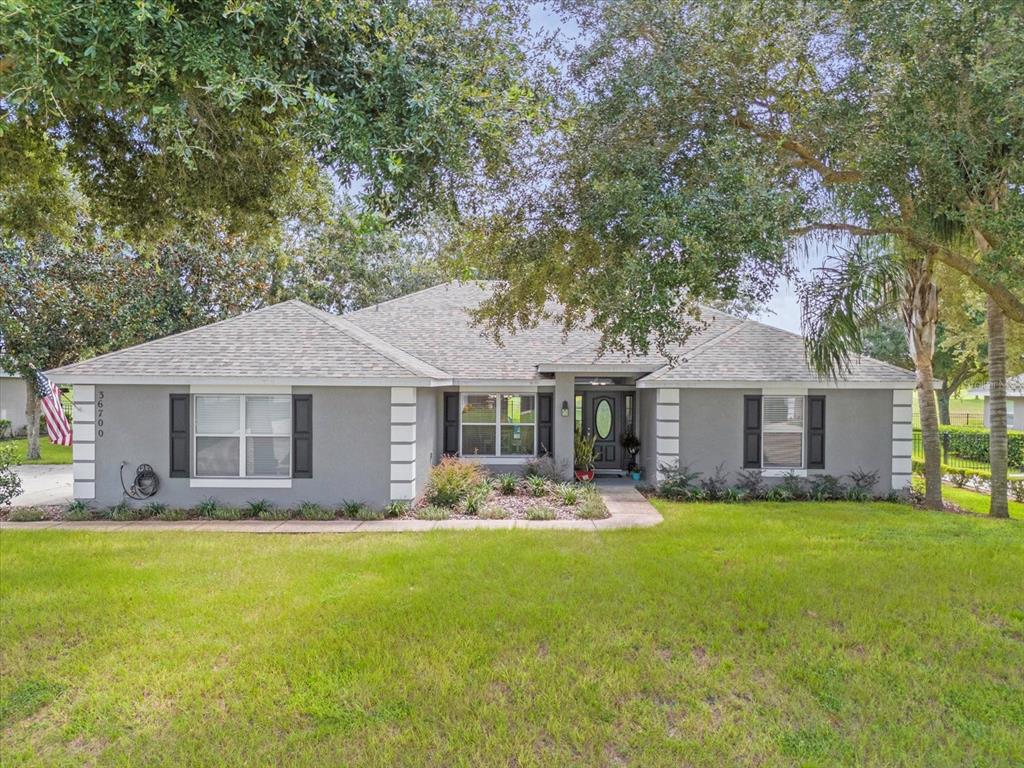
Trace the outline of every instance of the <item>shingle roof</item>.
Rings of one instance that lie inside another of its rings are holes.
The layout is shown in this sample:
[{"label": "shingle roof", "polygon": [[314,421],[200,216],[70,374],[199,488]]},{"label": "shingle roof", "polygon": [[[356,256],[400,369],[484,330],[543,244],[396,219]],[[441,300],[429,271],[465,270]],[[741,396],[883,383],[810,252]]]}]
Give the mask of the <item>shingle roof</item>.
[{"label": "shingle roof", "polygon": [[[1006,387],[1008,395],[1015,396],[1024,396],[1024,373],[1013,377],[1008,377]],[[976,396],[989,396],[990,392],[990,384],[987,382],[969,390],[969,394]]]},{"label": "shingle roof", "polygon": [[345,320],[293,300],[251,312],[223,321],[128,348],[54,370],[49,373],[51,378],[80,379],[84,377],[122,376],[152,377],[157,380],[200,377],[319,378],[361,379],[372,378],[441,378],[445,374],[353,326]]},{"label": "shingle roof", "polygon": [[[576,366],[583,368],[626,366],[652,382],[746,381],[755,382],[820,382],[805,360],[803,342],[799,336],[760,323],[744,320],[708,308],[701,313],[706,326],[670,352],[673,362],[658,353],[636,356],[615,352],[600,353],[600,335],[586,328],[565,333],[557,320],[557,309],[534,326],[495,341],[472,324],[469,311],[501,286],[498,282],[447,283],[339,317],[293,300],[223,321],[50,371],[51,379],[84,383],[118,377],[149,381],[232,379],[242,378],[296,380],[416,380],[444,383],[451,380],[536,380],[539,370]],[[906,384],[914,379],[911,373],[870,358],[856,358],[844,379],[849,382]]]}]

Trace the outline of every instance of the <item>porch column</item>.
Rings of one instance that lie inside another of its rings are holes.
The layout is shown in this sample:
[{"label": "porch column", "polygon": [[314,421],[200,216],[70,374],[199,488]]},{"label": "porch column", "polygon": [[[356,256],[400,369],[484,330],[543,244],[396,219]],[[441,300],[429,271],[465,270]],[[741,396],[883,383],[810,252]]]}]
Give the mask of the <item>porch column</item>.
[{"label": "porch column", "polygon": [[905,490],[911,486],[913,436],[912,427],[912,390],[893,390],[892,425],[892,441],[891,488],[895,491]]},{"label": "porch column", "polygon": [[678,467],[679,463],[680,443],[679,439],[680,431],[680,389],[657,388],[656,420],[656,482],[660,484],[665,478],[661,466]]},{"label": "porch column", "polygon": [[[556,373],[553,401],[554,458],[565,480],[571,480],[573,476],[574,452],[575,408],[575,375],[571,373]],[[562,416],[563,403],[568,405],[568,416]]]},{"label": "porch column", "polygon": [[95,500],[95,443],[97,435],[97,407],[96,388],[92,385],[75,385],[72,392],[73,401],[72,451],[73,457],[73,497],[79,500]]},{"label": "porch column", "polygon": [[416,495],[416,409],[417,393],[415,388],[409,387],[391,387],[390,428],[391,451],[390,456],[390,496],[392,501],[412,501]]}]

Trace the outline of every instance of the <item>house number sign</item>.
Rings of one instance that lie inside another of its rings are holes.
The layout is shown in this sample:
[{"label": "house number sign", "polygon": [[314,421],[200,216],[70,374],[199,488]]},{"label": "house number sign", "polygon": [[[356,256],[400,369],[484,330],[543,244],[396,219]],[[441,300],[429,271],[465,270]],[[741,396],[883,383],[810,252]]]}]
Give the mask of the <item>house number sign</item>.
[{"label": "house number sign", "polygon": [[100,389],[97,390],[96,407],[96,435],[97,439],[103,437],[104,432],[103,427],[104,422],[103,418],[104,396],[104,391]]}]

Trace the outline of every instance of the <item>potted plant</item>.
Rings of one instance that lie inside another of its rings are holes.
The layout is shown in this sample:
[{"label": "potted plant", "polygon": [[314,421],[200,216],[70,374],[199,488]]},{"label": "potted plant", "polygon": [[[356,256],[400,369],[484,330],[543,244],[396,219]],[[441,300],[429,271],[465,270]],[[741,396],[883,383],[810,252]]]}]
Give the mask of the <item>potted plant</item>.
[{"label": "potted plant", "polygon": [[576,430],[575,437],[574,456],[575,476],[578,481],[588,482],[594,479],[594,468],[596,436],[589,433],[585,434],[580,430]]},{"label": "potted plant", "polygon": [[642,443],[632,429],[627,429],[620,438],[620,444],[630,457],[627,469],[634,481],[639,481],[641,475],[640,470],[636,462],[636,458],[639,452]]}]

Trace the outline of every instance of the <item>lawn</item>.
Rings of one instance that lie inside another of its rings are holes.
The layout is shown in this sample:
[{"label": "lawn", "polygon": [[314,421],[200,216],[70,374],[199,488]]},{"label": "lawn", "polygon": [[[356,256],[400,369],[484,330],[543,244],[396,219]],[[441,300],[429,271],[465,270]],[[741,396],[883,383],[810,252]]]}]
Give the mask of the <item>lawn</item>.
[{"label": "lawn", "polygon": [[[980,514],[989,514],[990,496],[965,488],[958,488],[944,483],[942,490],[944,499],[970,511]],[[1015,501],[1011,496],[1008,503],[1010,516],[1018,520],[1024,520],[1024,503]]]},{"label": "lawn", "polygon": [[602,533],[495,531],[325,536],[263,536],[246,534],[11,532],[0,534],[0,744],[6,765],[276,765],[429,766],[1020,765],[1024,760],[1024,529],[1021,523],[919,511],[898,504],[659,505],[667,521],[655,528]]},{"label": "lawn", "polygon": [[8,442],[15,446],[15,464],[72,464],[72,447],[54,445],[47,436],[40,436],[40,460],[27,460],[27,438],[16,438]]}]

